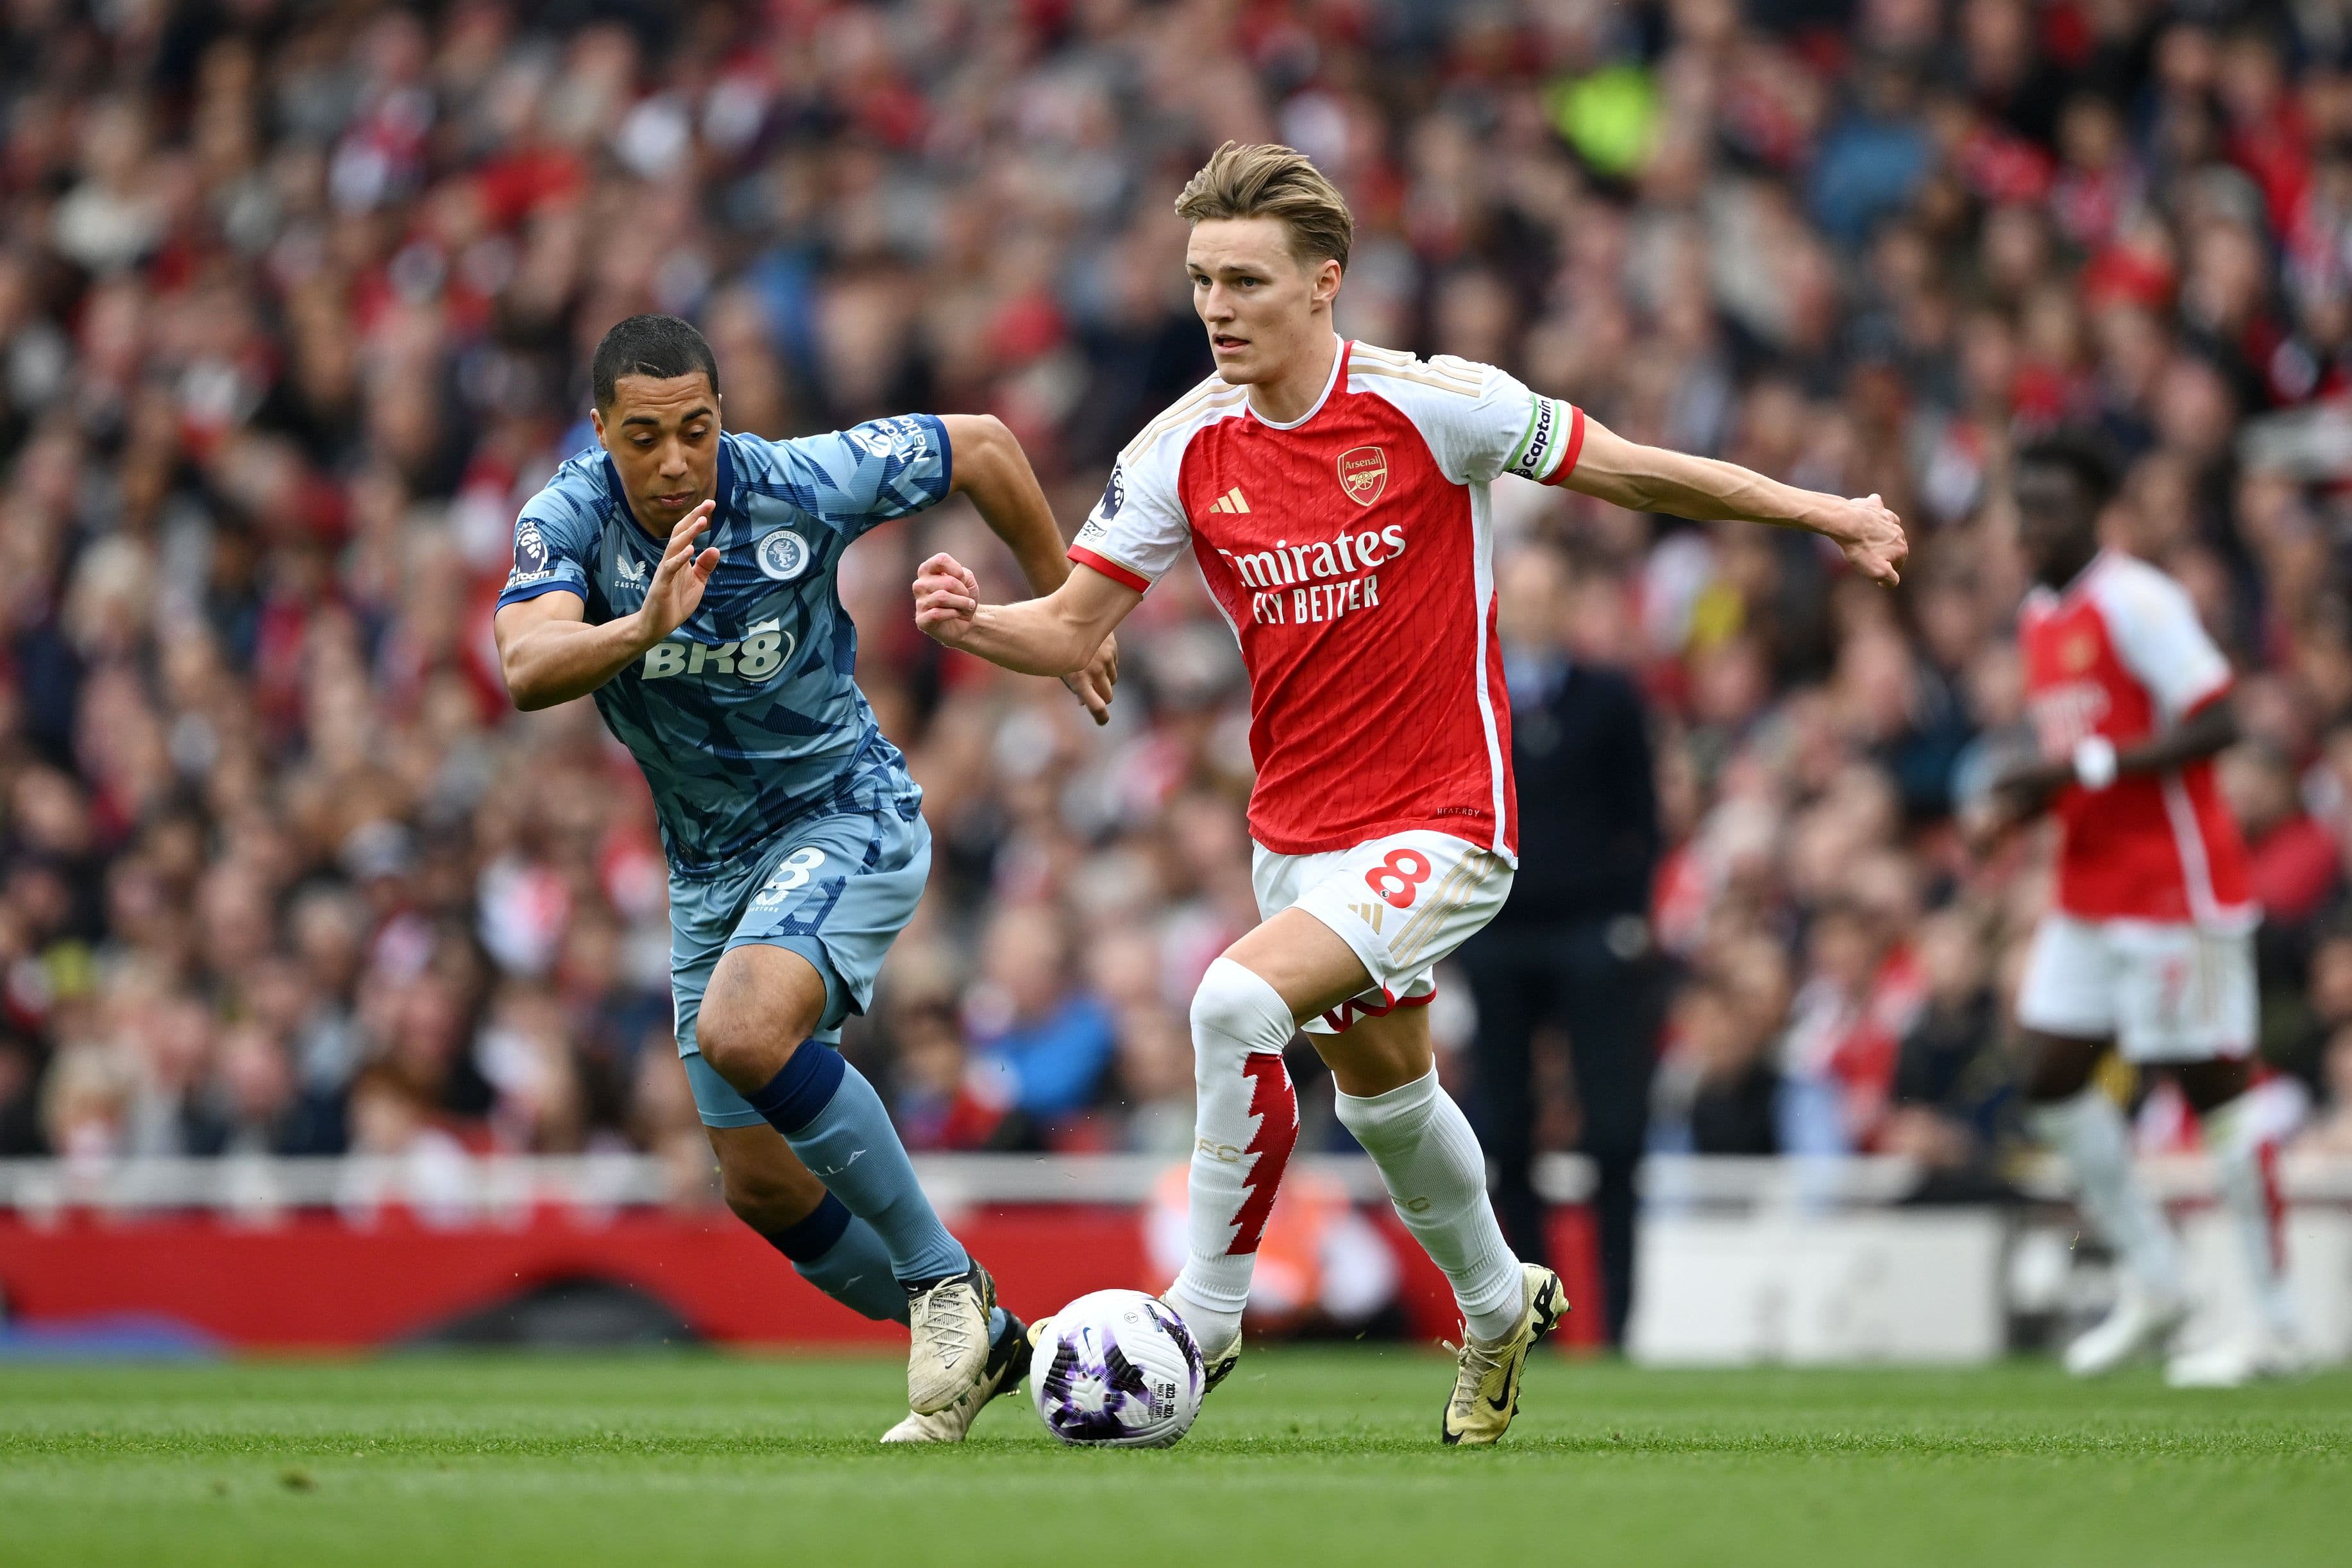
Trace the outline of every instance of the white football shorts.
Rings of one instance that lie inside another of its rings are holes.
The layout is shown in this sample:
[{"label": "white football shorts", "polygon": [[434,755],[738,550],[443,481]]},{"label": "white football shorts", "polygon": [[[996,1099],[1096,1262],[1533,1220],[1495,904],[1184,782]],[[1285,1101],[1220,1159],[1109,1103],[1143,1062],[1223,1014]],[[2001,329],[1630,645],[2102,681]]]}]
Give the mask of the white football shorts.
[{"label": "white football shorts", "polygon": [[1297,906],[1333,929],[1362,960],[1375,988],[1303,1025],[1309,1033],[1340,1033],[1360,1016],[1383,1016],[1397,1006],[1425,1006],[1435,992],[1433,968],[1494,917],[1507,896],[1516,870],[1512,862],[1493,851],[1435,831],[1413,830],[1377,839],[1346,850],[1303,856],[1284,855],[1255,844],[1252,877],[1262,919]]},{"label": "white football shorts", "polygon": [[2179,1062],[2247,1056],[2254,1049],[2259,1018],[2252,931],[2210,930],[2187,923],[2084,919],[2054,912],[2045,916],[2035,932],[2020,989],[2017,1018],[2027,1030],[2085,1040],[2115,1039],[2124,1058],[2137,1063]]}]

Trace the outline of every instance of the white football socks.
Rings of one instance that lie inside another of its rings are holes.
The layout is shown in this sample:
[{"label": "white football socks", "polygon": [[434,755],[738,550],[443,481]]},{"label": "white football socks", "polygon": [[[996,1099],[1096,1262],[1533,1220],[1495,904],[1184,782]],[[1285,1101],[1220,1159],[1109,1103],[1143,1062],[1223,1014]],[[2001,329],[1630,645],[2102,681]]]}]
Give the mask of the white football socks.
[{"label": "white football socks", "polygon": [[1196,1071],[1196,1141],[1189,1175],[1189,1258],[1169,1294],[1204,1354],[1214,1354],[1239,1334],[1256,1250],[1297,1130],[1297,1102],[1280,1055],[1296,1031],[1290,1009],[1265,978],[1222,956],[1210,965],[1195,995],[1191,1013]]},{"label": "white football socks", "polygon": [[2203,1145],[2215,1164],[2223,1207],[2248,1272],[2253,1301],[2266,1330],[2278,1338],[2292,1340],[2295,1334],[2294,1316],[2284,1271],[2283,1207],[2277,1190],[2273,1162],[2275,1152],[2252,1094],[2246,1092],[2204,1114],[2200,1119]]},{"label": "white football socks", "polygon": [[1420,1080],[1371,1097],[1336,1094],[1337,1114],[1378,1166],[1400,1218],[1449,1279],[1472,1337],[1491,1343],[1512,1332],[1525,1308],[1522,1268],[1500,1231],[1487,1195],[1484,1155],[1465,1115],[1443,1088],[1434,1069]]},{"label": "white football socks", "polygon": [[2065,1155],[2077,1177],[2081,1207],[2095,1229],[2118,1254],[2128,1270],[2150,1296],[2168,1301],[2179,1301],[2187,1294],[2179,1245],[2162,1212],[2132,1170],[2127,1127],[2115,1102],[2094,1084],[2068,1100],[2031,1105],[2029,1118],[2036,1134]]}]

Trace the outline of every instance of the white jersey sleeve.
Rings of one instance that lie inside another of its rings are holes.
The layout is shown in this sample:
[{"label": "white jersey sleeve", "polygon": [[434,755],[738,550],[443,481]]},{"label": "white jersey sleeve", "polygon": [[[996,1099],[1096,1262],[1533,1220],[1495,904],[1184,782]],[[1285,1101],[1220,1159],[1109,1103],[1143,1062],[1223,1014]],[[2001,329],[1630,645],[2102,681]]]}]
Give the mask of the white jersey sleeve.
[{"label": "white jersey sleeve", "polygon": [[1348,371],[1355,389],[1382,396],[1405,413],[1422,433],[1447,479],[1458,484],[1487,484],[1507,472],[1542,483],[1559,484],[1573,471],[1584,438],[1583,411],[1562,400],[1541,396],[1502,370],[1450,355],[1423,361],[1407,353],[1353,344]]},{"label": "white jersey sleeve", "polygon": [[2150,692],[2166,720],[2176,720],[2229,687],[2232,679],[2230,664],[2201,624],[2189,593],[2177,580],[2146,562],[2118,555],[2104,561],[2091,588],[2120,662]]},{"label": "white jersey sleeve", "polygon": [[1100,500],[1079,529],[1068,551],[1071,559],[1139,591],[1146,591],[1181,556],[1190,542],[1191,529],[1175,485],[1174,464],[1153,461],[1158,454],[1147,454],[1144,462],[1133,462],[1124,456],[1115,465]]},{"label": "white jersey sleeve", "polygon": [[1192,540],[1192,529],[1181,496],[1181,470],[1191,438],[1207,424],[1240,413],[1247,392],[1213,376],[1166,411],[1122,450],[1099,501],[1077,532],[1068,557],[1139,592],[1146,591],[1184,554]]}]

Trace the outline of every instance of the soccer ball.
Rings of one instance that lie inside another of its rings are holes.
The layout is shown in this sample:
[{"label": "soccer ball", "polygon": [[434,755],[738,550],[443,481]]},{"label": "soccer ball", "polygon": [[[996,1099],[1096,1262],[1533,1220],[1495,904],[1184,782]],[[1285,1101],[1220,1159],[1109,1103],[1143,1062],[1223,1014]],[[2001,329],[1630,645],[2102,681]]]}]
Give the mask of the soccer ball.
[{"label": "soccer ball", "polygon": [[1204,1367],[1196,1343],[1180,1318],[1160,1300],[1135,1291],[1108,1290],[1079,1297],[1038,1327],[1032,1372],[1033,1398],[1045,1425],[1063,1443],[1075,1446],[1145,1448],[1171,1446],[1186,1433],[1198,1415],[1204,1391]]}]

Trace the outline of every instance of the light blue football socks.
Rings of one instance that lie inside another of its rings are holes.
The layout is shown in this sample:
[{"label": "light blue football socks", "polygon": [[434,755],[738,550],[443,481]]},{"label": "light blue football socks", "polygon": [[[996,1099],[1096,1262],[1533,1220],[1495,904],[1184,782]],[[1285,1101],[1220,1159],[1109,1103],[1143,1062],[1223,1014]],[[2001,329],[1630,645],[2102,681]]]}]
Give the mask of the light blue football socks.
[{"label": "light blue football socks", "polygon": [[828,1191],[815,1210],[794,1225],[776,1233],[762,1232],[766,1239],[793,1262],[795,1271],[821,1291],[869,1320],[908,1322],[907,1298],[893,1274],[887,1252],[871,1227],[857,1219],[839,1199]]},{"label": "light blue football socks", "polygon": [[788,1142],[801,1160],[854,1217],[869,1227],[887,1256],[891,1277],[898,1286],[921,1286],[968,1270],[970,1256],[941,1224],[922,1190],[885,1106],[870,1083],[835,1050],[813,1040],[803,1042],[774,1078],[747,1100]]},{"label": "light blue football socks", "polygon": [[[908,1323],[908,1295],[895,1278],[887,1249],[872,1228],[851,1214],[840,1199],[828,1192],[816,1209],[794,1225],[778,1232],[761,1234],[793,1263],[795,1271],[825,1294],[870,1320]],[[1008,1316],[1002,1307],[992,1310],[989,1331],[992,1343],[1001,1340],[1007,1329]]]}]

